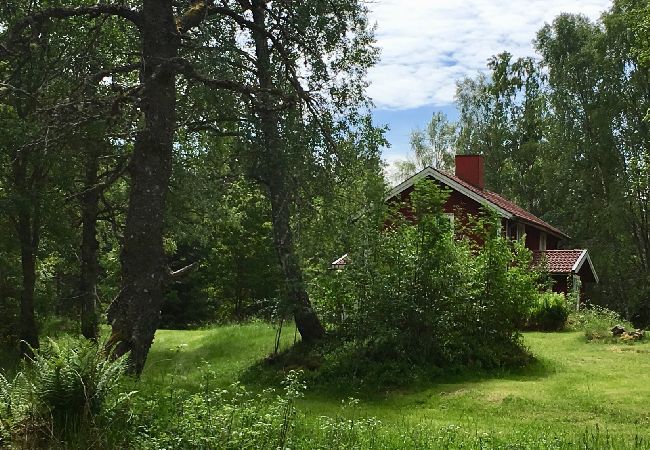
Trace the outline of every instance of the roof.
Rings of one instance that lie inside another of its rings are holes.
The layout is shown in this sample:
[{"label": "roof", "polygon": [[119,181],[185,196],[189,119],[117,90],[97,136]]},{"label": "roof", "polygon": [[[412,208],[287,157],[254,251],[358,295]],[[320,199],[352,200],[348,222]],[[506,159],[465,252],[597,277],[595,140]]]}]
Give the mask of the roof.
[{"label": "roof", "polygon": [[586,262],[594,281],[598,282],[598,278],[588,253],[587,249],[573,249],[569,250],[555,250],[533,251],[533,265],[540,266],[544,263],[547,271],[552,274],[572,274],[587,273],[581,270]]},{"label": "roof", "polygon": [[413,185],[420,180],[429,177],[433,178],[485,206],[493,208],[503,217],[507,219],[514,217],[543,229],[561,238],[570,238],[565,233],[544,221],[510,201],[495,193],[487,190],[483,190],[470,184],[458,177],[441,171],[432,167],[427,167],[418,173],[392,189],[387,195],[386,200],[396,196]]},{"label": "roof", "polygon": [[349,262],[350,264],[350,259],[347,253],[342,256],[336,260],[331,263],[331,268],[334,269],[343,269]]}]

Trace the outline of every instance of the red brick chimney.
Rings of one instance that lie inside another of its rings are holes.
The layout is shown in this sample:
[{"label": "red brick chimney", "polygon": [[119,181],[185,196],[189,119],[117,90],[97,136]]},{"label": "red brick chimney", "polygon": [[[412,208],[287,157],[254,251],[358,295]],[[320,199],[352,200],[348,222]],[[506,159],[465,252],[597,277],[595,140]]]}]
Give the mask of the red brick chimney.
[{"label": "red brick chimney", "polygon": [[482,155],[455,155],[455,175],[464,181],[482,190],[484,187],[484,161]]}]

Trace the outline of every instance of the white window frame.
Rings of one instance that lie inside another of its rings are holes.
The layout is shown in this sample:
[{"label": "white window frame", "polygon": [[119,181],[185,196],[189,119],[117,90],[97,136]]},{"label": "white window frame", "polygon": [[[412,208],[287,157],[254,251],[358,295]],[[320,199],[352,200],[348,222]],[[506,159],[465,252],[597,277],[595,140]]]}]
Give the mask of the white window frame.
[{"label": "white window frame", "polygon": [[543,231],[540,232],[539,245],[539,250],[542,251],[546,251],[547,249],[547,233]]},{"label": "white window frame", "polygon": [[524,237],[526,233],[525,232],[525,224],[519,222],[518,224],[517,222],[517,234],[516,239],[518,240]]}]

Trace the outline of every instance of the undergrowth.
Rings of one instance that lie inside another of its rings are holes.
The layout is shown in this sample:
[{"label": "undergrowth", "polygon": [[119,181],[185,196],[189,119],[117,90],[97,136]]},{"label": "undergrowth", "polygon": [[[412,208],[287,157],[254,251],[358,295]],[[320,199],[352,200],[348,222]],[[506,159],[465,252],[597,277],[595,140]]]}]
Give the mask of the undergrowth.
[{"label": "undergrowth", "polygon": [[568,328],[573,331],[579,331],[583,332],[587,341],[613,343],[620,342],[619,338],[612,336],[611,328],[617,325],[621,325],[627,330],[633,330],[634,326],[630,322],[623,319],[618,313],[603,307],[595,305],[571,313],[568,323]]},{"label": "undergrowth", "polygon": [[78,447],[100,445],[110,446],[119,445],[122,441],[120,434],[109,432],[126,426],[129,419],[128,402],[133,393],[122,390],[121,382],[125,367],[124,357],[114,360],[107,359],[100,347],[96,344],[81,340],[63,339],[57,342],[49,338],[40,349],[33,349],[34,357],[24,363],[22,368],[10,379],[0,373],[0,444],[15,446],[19,448],[47,447],[52,448]]}]

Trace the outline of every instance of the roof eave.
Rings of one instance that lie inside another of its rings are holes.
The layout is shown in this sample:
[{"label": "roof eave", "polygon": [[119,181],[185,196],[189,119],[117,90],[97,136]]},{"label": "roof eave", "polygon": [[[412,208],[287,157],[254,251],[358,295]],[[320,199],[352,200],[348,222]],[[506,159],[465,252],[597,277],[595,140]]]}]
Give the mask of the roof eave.
[{"label": "roof eave", "polygon": [[547,227],[533,222],[528,219],[515,215],[516,218],[535,228],[548,233],[552,235],[561,239],[571,239],[570,236],[557,229]]},{"label": "roof eave", "polygon": [[596,283],[599,283],[599,279],[592,262],[587,250],[585,249],[582,253],[580,257],[572,267],[572,273],[578,273],[581,269],[585,262],[586,261],[589,265],[592,274]]}]

